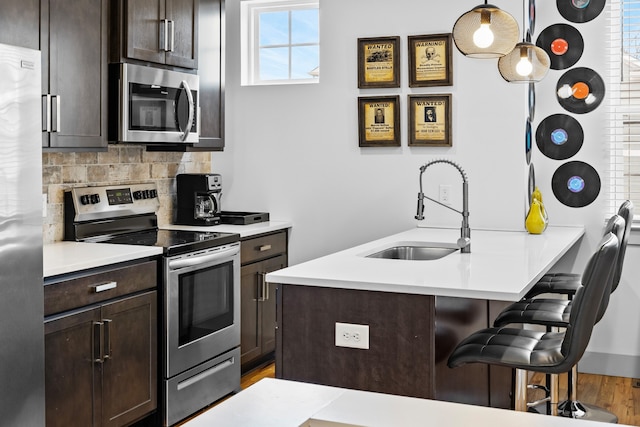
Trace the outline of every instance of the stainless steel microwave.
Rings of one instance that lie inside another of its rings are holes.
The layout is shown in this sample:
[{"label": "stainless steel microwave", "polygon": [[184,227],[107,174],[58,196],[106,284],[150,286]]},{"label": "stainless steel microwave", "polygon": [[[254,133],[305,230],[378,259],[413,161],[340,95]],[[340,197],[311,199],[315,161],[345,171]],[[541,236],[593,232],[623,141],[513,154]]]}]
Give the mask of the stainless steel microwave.
[{"label": "stainless steel microwave", "polygon": [[110,64],[109,75],[109,141],[155,144],[199,143],[199,105],[198,101],[199,79],[198,75],[147,66],[124,63]]}]

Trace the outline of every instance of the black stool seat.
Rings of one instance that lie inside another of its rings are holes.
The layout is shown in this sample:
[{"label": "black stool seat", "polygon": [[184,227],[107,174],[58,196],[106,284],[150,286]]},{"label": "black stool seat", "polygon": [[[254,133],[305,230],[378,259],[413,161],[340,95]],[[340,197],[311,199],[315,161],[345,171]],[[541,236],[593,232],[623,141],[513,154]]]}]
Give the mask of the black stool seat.
[{"label": "black stool seat", "polygon": [[540,325],[552,327],[566,327],[569,321],[571,310],[571,301],[562,299],[546,299],[538,298],[519,301],[510,305],[498,315],[494,321],[494,326],[498,327],[507,325],[508,324],[523,323]]},{"label": "black stool seat", "polygon": [[479,331],[466,338],[459,344],[449,360],[449,366],[453,368],[464,364],[482,361],[483,363],[506,366],[528,370],[549,373],[565,373],[567,368],[562,362],[567,358],[561,353],[562,343],[565,336],[564,332],[543,332],[511,328],[497,328],[493,327]]},{"label": "black stool seat", "polygon": [[544,294],[560,294],[573,296],[577,290],[581,285],[580,275],[571,273],[548,273],[541,278],[524,297],[524,299],[529,299]]}]

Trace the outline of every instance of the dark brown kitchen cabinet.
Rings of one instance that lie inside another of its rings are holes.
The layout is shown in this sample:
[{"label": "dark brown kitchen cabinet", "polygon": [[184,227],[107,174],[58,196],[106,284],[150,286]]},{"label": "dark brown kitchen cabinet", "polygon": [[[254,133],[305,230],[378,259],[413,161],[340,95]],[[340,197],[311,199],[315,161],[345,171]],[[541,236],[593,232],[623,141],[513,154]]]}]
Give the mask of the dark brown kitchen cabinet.
[{"label": "dark brown kitchen cabinet", "polygon": [[117,427],[129,425],[156,410],[157,404],[157,261],[148,261],[109,268],[95,272],[51,281],[45,280],[45,369],[46,427],[78,425],[86,426]]},{"label": "dark brown kitchen cabinet", "polygon": [[199,0],[124,0],[122,19],[122,31],[119,32],[122,38],[123,58],[193,69],[198,68],[197,48],[198,44],[198,22]]},{"label": "dark brown kitchen cabinet", "polygon": [[108,0],[42,0],[40,10],[40,48],[42,52],[43,130],[42,144],[45,151],[101,151],[107,149],[107,70]]},{"label": "dark brown kitchen cabinet", "polygon": [[24,47],[36,50],[40,48],[39,28],[40,26],[40,0],[1,0],[0,5],[0,43]]},{"label": "dark brown kitchen cabinet", "polygon": [[287,267],[287,230],[244,240],[241,243],[241,370],[245,372],[266,361],[273,358],[275,347],[276,325],[276,285],[267,283],[265,277],[267,273]]}]

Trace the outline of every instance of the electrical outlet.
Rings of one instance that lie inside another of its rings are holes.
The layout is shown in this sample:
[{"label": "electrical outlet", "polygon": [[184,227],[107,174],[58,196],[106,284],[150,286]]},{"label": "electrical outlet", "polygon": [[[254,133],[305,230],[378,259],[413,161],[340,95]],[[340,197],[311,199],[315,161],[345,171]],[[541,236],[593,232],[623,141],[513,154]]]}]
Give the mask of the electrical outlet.
[{"label": "electrical outlet", "polygon": [[48,194],[44,193],[42,195],[42,217],[45,218],[47,217],[47,195]]},{"label": "electrical outlet", "polygon": [[449,205],[450,205],[451,201],[450,202],[451,190],[451,185],[440,184],[439,189],[439,201],[444,204]]},{"label": "electrical outlet", "polygon": [[346,347],[364,349],[369,349],[369,325],[365,325],[342,323],[336,322],[335,327],[335,345],[339,347]]}]

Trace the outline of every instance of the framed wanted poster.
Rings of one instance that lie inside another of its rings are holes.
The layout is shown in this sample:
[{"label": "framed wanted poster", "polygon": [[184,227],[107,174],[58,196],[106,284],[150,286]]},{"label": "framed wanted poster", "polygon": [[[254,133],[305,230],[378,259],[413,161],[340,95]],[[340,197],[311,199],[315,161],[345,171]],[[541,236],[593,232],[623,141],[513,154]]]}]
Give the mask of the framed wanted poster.
[{"label": "framed wanted poster", "polygon": [[451,94],[438,94],[434,95],[408,95],[409,127],[409,146],[417,146],[448,147],[452,146],[451,129],[452,106],[451,105]]},{"label": "framed wanted poster", "polygon": [[389,96],[385,97],[358,97],[358,104],[359,146],[364,147],[400,146],[400,127],[399,96]]},{"label": "framed wanted poster", "polygon": [[453,84],[452,57],[452,37],[450,33],[444,34],[413,36],[408,36],[409,58],[409,87],[446,86],[450,86]]},{"label": "framed wanted poster", "polygon": [[358,88],[391,88],[400,87],[399,68],[399,50],[400,38],[396,36],[394,37],[368,38],[358,38]]}]

